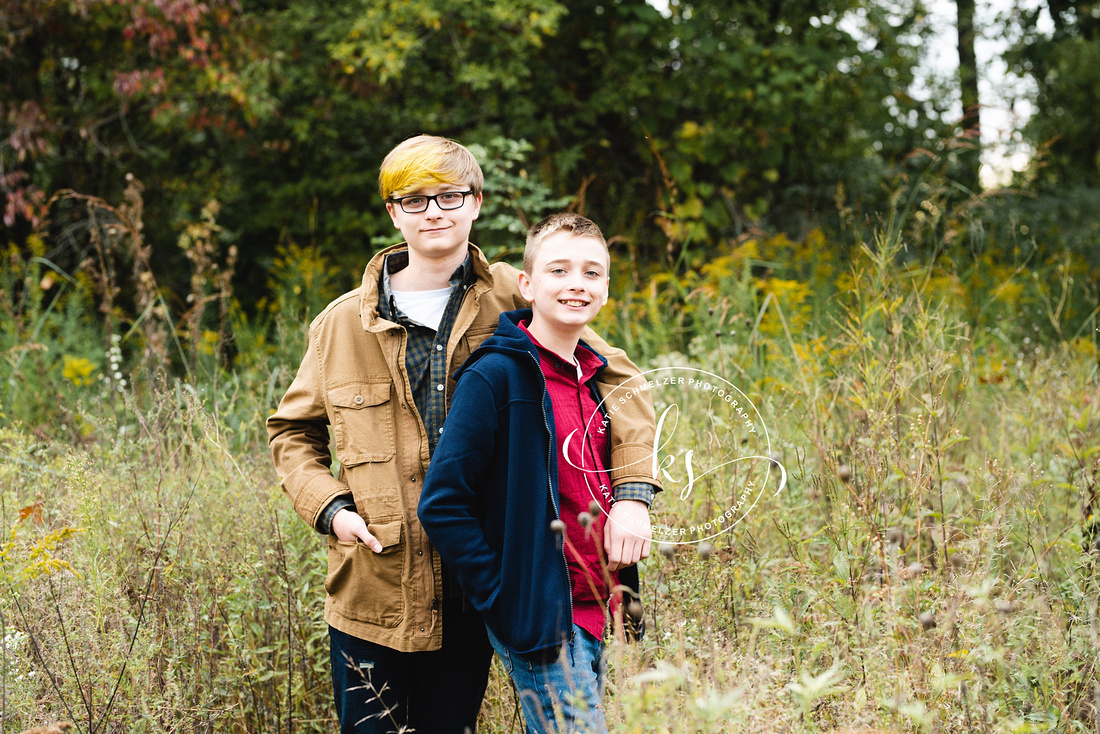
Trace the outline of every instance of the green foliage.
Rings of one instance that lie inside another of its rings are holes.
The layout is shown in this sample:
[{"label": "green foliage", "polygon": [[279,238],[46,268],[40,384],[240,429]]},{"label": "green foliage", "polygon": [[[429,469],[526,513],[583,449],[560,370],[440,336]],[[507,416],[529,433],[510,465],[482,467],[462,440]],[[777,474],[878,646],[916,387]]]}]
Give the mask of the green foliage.
[{"label": "green foliage", "polygon": [[108,362],[101,334],[101,328],[93,306],[92,289],[87,277],[69,275],[44,258],[45,246],[41,239],[31,237],[27,243],[27,254],[10,244],[0,274],[0,362],[0,410],[7,418],[23,420],[31,425],[49,424],[61,417],[61,423],[79,435],[80,425],[66,418],[64,406],[73,394],[82,390],[99,390],[109,382],[101,379]]},{"label": "green foliage", "polygon": [[1042,30],[1040,24],[1040,8],[1022,12],[1023,33],[1008,56],[1009,62],[1030,75],[1037,87],[1033,101],[1035,109],[1023,131],[1024,137],[1038,153],[1029,170],[1030,179],[1046,188],[1068,185],[1100,187],[1100,146],[1094,121],[1089,113],[1100,90],[1100,28],[1096,2],[1051,3],[1050,11],[1055,23],[1053,32]]},{"label": "green foliage", "polygon": [[[442,76],[474,92],[486,92],[493,88],[516,89],[536,71],[522,63],[531,50],[539,48],[556,33],[558,21],[567,9],[560,3],[540,0],[437,3],[430,0],[352,2],[344,8],[351,22],[341,30],[343,35],[330,43],[330,55],[349,75],[361,68],[383,85],[409,74],[421,73],[431,66],[431,76]],[[423,63],[429,61],[445,61],[443,66]]]},{"label": "green foliage", "polygon": [[476,224],[478,244],[491,260],[507,258],[515,264],[521,260],[527,229],[548,214],[565,209],[571,203],[571,197],[553,197],[550,189],[539,177],[536,171],[528,171],[528,158],[534,147],[528,141],[494,137],[485,146],[474,144],[469,148],[481,164],[485,178],[484,204]]},{"label": "green foliage", "polygon": [[[911,131],[934,127],[915,102],[896,92],[910,85],[915,51],[901,39],[922,29],[914,9],[899,21],[882,11],[852,2],[733,7],[723,3],[675,4],[669,62],[676,70],[677,98],[681,100],[665,123],[661,153],[678,196],[670,190],[671,217],[678,227],[700,225],[693,237],[737,234],[779,206],[779,222],[790,215],[790,210],[811,211],[831,200],[839,182],[863,199],[874,194],[864,184],[885,174],[885,166],[920,142]],[[875,40],[869,49],[841,23],[846,18],[861,18],[861,36]]]},{"label": "green foliage", "polygon": [[[725,244],[762,221],[790,233],[833,221],[838,185],[849,203],[868,210],[886,203],[880,181],[916,147],[942,136],[933,115],[938,102],[914,99],[908,94],[924,24],[919,4],[884,7],[855,0],[787,4],[673,3],[666,18],[643,0],[604,3],[489,2],[226,3],[41,3],[7,0],[13,29],[0,56],[4,123],[9,134],[0,180],[17,242],[44,219],[46,194],[65,188],[112,202],[129,186],[124,171],[146,184],[147,238],[162,296],[179,315],[190,310],[187,251],[173,246],[216,200],[219,247],[237,249],[232,282],[246,312],[263,296],[275,245],[308,245],[350,272],[394,232],[374,192],[378,163],[396,142],[418,132],[439,133],[484,147],[490,169],[499,157],[502,190],[490,189],[484,241],[494,253],[518,247],[514,224],[567,200],[628,247],[639,266],[676,259],[684,244],[722,254]],[[76,271],[86,250],[79,199],[63,198],[51,208],[52,260],[66,271]],[[530,142],[530,151],[505,150],[503,140]],[[523,213],[507,223],[498,217],[517,208]]]}]

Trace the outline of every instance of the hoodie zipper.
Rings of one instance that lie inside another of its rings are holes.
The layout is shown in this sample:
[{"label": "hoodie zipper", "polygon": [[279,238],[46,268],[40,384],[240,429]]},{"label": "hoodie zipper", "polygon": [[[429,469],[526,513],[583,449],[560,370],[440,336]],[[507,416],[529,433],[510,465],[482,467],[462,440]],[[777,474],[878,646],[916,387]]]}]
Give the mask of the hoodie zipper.
[{"label": "hoodie zipper", "polygon": [[[534,362],[542,382],[543,390],[542,412],[547,435],[551,439],[547,454],[547,473],[548,489],[551,501],[555,514],[555,519],[561,520],[559,507],[554,494],[552,480],[553,435],[546,412],[547,385],[545,376],[542,372],[541,363],[536,355],[527,352]],[[569,606],[569,643],[573,644],[575,632],[573,623],[574,613],[572,594],[569,585],[570,575],[564,545],[564,530],[561,550],[561,558],[567,582],[566,594]]]}]

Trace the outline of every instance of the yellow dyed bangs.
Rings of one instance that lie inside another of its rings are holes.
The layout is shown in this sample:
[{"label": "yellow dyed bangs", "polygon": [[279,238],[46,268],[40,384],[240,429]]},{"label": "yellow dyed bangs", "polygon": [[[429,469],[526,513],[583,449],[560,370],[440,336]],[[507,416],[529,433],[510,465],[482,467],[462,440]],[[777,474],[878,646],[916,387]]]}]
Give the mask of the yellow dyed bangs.
[{"label": "yellow dyed bangs", "polygon": [[394,148],[386,157],[381,165],[379,177],[379,191],[384,200],[402,196],[430,187],[448,184],[468,187],[477,195],[483,191],[483,173],[478,163],[469,150],[455,141],[436,136],[421,135],[406,140]]}]

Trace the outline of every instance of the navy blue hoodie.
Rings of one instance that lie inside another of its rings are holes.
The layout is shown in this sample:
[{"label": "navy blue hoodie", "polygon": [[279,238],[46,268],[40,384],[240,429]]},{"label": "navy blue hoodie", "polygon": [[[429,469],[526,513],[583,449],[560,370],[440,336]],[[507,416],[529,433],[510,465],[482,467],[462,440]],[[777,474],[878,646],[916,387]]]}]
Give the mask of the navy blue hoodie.
[{"label": "navy blue hoodie", "polygon": [[492,631],[504,644],[524,655],[553,648],[567,640],[573,625],[571,589],[561,534],[553,533],[549,524],[559,517],[558,470],[555,452],[554,419],[537,348],[517,324],[532,317],[530,309],[502,313],[497,331],[476,350],[456,374],[457,384],[445,425],[427,474],[418,507],[421,524],[440,556]]}]

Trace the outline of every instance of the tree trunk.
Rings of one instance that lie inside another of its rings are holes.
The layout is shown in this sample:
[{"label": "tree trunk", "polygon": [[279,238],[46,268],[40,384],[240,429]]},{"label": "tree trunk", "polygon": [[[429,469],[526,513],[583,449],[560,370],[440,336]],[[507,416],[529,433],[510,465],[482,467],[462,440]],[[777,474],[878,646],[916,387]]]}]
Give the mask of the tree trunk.
[{"label": "tree trunk", "polygon": [[957,18],[959,65],[959,75],[963,113],[960,127],[962,132],[962,146],[959,152],[960,168],[960,182],[970,190],[976,192],[980,191],[979,173],[981,148],[977,60],[975,52],[975,37],[974,28],[975,0],[957,0]]}]

